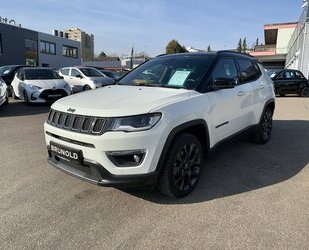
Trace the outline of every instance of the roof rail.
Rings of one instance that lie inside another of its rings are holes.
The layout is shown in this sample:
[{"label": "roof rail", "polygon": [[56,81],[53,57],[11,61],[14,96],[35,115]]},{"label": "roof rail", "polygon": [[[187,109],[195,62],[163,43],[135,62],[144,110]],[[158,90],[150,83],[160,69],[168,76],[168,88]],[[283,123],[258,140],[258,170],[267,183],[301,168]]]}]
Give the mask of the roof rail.
[{"label": "roof rail", "polygon": [[256,58],[254,57],[249,54],[235,51],[227,50],[220,50],[216,52],[218,53],[217,54],[229,53],[234,54],[245,56],[251,57],[252,58]]}]

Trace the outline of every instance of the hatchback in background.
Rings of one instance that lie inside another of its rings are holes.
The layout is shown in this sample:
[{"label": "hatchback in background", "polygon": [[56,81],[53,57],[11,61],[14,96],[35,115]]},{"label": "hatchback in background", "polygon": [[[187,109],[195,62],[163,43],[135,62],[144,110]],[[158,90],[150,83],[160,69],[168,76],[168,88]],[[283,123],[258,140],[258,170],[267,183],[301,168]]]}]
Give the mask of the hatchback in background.
[{"label": "hatchback in background", "polygon": [[0,106],[8,103],[9,101],[8,93],[7,90],[7,86],[6,84],[0,76]]},{"label": "hatchback in background", "polygon": [[9,97],[12,93],[11,88],[11,83],[13,80],[16,73],[21,67],[26,67],[23,65],[8,65],[0,67],[0,76],[4,81],[8,87],[7,89]]},{"label": "hatchback in background", "polygon": [[71,87],[75,89],[77,91],[82,91],[99,88],[108,85],[114,84],[115,81],[111,78],[106,76],[98,70],[94,68],[90,67],[68,67],[64,68],[61,68],[59,71],[60,75],[63,76],[65,81],[69,83]]},{"label": "hatchback in background", "polygon": [[66,96],[70,95],[72,91],[68,83],[64,81],[63,77],[53,70],[48,68],[23,68],[25,67],[19,69],[14,78],[12,85],[13,95],[14,99],[20,98],[24,100],[26,104],[29,103],[39,103],[52,102]]},{"label": "hatchback in background", "polygon": [[105,75],[115,80],[117,80],[124,76],[129,72],[127,71],[112,71],[104,70],[100,70],[100,72],[101,72]]},{"label": "hatchback in background", "polygon": [[272,77],[271,77],[274,83],[276,96],[277,95],[284,96],[287,94],[296,94],[303,97],[308,97],[309,95],[309,83],[305,76],[299,71],[297,70],[282,70],[276,74]]}]

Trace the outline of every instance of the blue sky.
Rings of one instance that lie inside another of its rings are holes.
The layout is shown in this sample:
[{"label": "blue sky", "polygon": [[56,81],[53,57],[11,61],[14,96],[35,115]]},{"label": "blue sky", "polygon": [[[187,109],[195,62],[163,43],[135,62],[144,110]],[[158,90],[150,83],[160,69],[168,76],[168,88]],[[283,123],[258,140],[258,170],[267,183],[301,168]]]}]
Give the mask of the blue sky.
[{"label": "blue sky", "polygon": [[84,30],[95,35],[95,53],[103,51],[109,54],[116,52],[118,55],[129,54],[133,44],[136,51],[145,51],[152,56],[164,53],[165,47],[169,40],[175,39],[184,45],[202,49],[206,49],[209,43],[214,50],[235,48],[240,37],[247,37],[248,45],[252,45],[258,36],[263,43],[263,24],[271,23],[297,21],[301,13],[302,0],[166,0],[82,0],[10,0],[1,2],[0,16],[14,19],[24,27],[51,34],[52,29],[62,30],[69,27],[79,27]]}]

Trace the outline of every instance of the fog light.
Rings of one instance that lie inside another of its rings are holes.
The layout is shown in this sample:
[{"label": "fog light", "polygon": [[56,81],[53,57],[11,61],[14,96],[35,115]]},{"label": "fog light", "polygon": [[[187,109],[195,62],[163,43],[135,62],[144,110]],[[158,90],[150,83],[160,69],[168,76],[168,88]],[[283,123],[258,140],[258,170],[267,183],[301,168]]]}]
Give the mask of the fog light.
[{"label": "fog light", "polygon": [[131,150],[129,151],[118,151],[108,152],[106,153],[108,157],[116,166],[121,167],[134,167],[139,165],[143,162],[145,155],[146,151],[144,150]]}]

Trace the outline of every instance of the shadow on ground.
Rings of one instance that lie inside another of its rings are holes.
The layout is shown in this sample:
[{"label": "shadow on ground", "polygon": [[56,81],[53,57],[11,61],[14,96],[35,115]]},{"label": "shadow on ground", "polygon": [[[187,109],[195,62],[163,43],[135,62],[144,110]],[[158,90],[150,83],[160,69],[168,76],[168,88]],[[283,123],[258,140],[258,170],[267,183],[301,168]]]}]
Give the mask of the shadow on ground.
[{"label": "shadow on ground", "polygon": [[0,106],[0,118],[3,117],[11,117],[20,116],[35,115],[44,113],[48,113],[50,109],[50,103],[40,104],[36,104],[26,105],[23,101],[19,100],[13,100],[11,97],[9,105]]},{"label": "shadow on ground", "polygon": [[273,185],[282,182],[291,178],[301,171],[309,162],[309,121],[287,121],[279,120],[274,122],[274,127],[272,140],[266,145],[256,145],[249,142],[247,137],[242,137],[220,146],[206,160],[202,175],[194,192],[182,199],[175,199],[163,196],[156,191],[151,192],[143,191],[125,191],[130,194],[155,203],[164,204],[186,204],[202,202],[243,193]]}]

